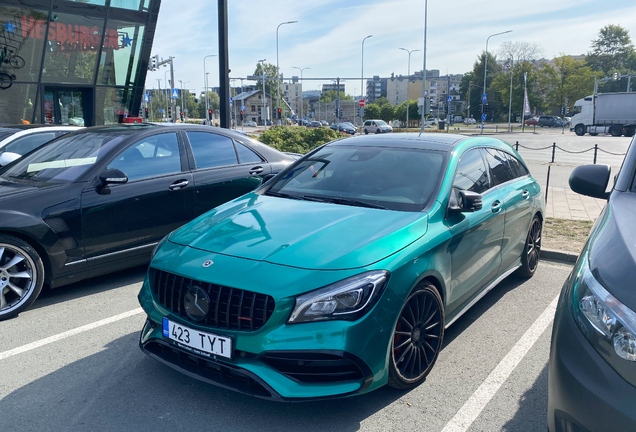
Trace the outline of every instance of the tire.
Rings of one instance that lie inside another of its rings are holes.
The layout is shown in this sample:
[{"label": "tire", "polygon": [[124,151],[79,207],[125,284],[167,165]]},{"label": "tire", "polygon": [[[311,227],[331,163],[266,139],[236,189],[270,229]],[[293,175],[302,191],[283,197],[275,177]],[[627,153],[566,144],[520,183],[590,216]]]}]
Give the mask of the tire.
[{"label": "tire", "polygon": [[590,133],[590,136],[598,136],[598,133]]},{"label": "tire", "polygon": [[381,132],[380,129],[377,129],[375,133],[378,134],[382,133]]},{"label": "tire", "polygon": [[577,136],[581,136],[585,135],[586,129],[584,125],[582,124],[578,124],[574,129]]},{"label": "tire", "polygon": [[535,216],[532,220],[521,257],[521,266],[518,270],[518,274],[525,278],[531,278],[535,273],[538,267],[540,256],[542,233],[542,223],[539,217]]},{"label": "tire", "polygon": [[41,259],[37,252],[26,242],[18,238],[7,235],[0,235],[0,320],[11,318],[16,316],[27,308],[34,302],[41,292],[44,279],[44,267]]},{"label": "tire", "polygon": [[19,56],[15,55],[17,56],[12,56],[9,60],[9,64],[14,68],[18,69],[23,67],[25,66],[25,62],[23,58]]},{"label": "tire", "polygon": [[409,296],[403,306],[393,332],[389,349],[389,369],[388,386],[398,389],[408,389],[416,387],[423,382],[433,367],[441,350],[444,333],[444,312],[442,300],[436,288],[428,282],[422,282]]},{"label": "tire", "polygon": [[628,137],[633,137],[636,133],[636,126],[629,126],[625,128],[625,136]]},{"label": "tire", "polygon": [[622,126],[616,125],[613,126],[609,128],[611,129],[609,130],[610,134],[614,137],[619,137],[623,135],[623,130]]},{"label": "tire", "polygon": [[368,135],[368,131],[365,127],[364,131],[365,135]]},{"label": "tire", "polygon": [[13,79],[12,76],[6,73],[2,72],[0,72],[0,89],[5,90],[11,87],[13,83]]}]

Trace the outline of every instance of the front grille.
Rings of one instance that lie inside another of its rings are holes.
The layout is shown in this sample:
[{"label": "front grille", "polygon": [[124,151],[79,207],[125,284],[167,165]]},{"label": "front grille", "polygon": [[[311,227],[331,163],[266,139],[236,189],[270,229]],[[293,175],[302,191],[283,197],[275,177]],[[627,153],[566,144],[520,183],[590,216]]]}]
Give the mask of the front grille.
[{"label": "front grille", "polygon": [[337,383],[360,380],[364,378],[364,375],[360,368],[352,361],[342,355],[331,353],[306,351],[308,352],[296,351],[274,352],[269,351],[261,355],[259,359],[264,363],[270,366],[282,374],[295,381],[303,383]]},{"label": "front grille", "polygon": [[170,346],[163,342],[153,341],[149,341],[142,346],[144,350],[169,365],[189,372],[194,377],[209,383],[217,385],[261,398],[274,399],[280,398],[280,396],[249,373],[243,369],[190,354],[182,350]]},{"label": "front grille", "polygon": [[213,327],[233,330],[246,331],[259,330],[268,320],[274,311],[275,303],[271,296],[244,290],[231,288],[199,281],[156,269],[150,268],[150,281],[155,301],[169,311],[184,318],[189,320],[184,307],[184,299],[187,288],[191,285],[196,284],[208,293],[210,300],[210,307],[207,317],[197,324]]}]

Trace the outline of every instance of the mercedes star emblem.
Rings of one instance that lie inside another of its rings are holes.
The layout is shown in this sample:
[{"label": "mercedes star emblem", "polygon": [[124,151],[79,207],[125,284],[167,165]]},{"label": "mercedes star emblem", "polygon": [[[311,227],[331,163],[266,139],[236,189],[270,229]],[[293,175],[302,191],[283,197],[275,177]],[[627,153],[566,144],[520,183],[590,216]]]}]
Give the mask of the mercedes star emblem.
[{"label": "mercedes star emblem", "polygon": [[201,265],[205,268],[206,268],[210,267],[213,263],[213,261],[211,260],[207,260]]},{"label": "mercedes star emblem", "polygon": [[192,285],[187,288],[184,300],[185,311],[190,318],[196,322],[202,321],[208,314],[210,306],[210,300],[207,292],[198,286]]}]

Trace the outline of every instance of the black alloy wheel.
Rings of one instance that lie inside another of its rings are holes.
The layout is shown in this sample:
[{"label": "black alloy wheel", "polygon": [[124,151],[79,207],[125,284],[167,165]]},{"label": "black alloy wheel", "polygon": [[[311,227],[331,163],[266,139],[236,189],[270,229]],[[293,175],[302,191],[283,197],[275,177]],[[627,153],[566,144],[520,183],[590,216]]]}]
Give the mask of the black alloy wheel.
[{"label": "black alloy wheel", "polygon": [[436,288],[427,281],[418,286],[408,298],[403,307],[395,327],[391,346],[390,365],[388,385],[400,389],[408,389],[419,385],[428,375],[435,363],[442,346],[444,331],[444,314],[442,300]]},{"label": "black alloy wheel", "polygon": [[535,216],[532,221],[524,249],[521,259],[522,266],[519,269],[519,273],[526,278],[532,277],[535,273],[539,263],[542,237],[542,223],[538,216]]}]

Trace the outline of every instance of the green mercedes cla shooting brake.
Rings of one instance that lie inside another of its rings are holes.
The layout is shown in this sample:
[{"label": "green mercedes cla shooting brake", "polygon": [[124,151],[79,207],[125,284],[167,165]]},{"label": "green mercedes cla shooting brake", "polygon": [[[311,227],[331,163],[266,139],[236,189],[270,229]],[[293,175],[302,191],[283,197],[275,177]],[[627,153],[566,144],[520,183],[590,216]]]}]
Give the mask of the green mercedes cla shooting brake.
[{"label": "green mercedes cla shooting brake", "polygon": [[492,138],[429,134],[389,134],[348,138],[328,143],[298,160],[256,190],[212,210],[165,237],[157,247],[138,299],[148,316],[140,337],[140,348],[150,356],[187,375],[209,383],[262,398],[293,401],[353,395],[369,392],[386,384],[403,390],[421,384],[433,366],[443,345],[444,330],[501,281],[515,271],[523,277],[532,277],[538,266],[544,211],[541,189],[511,145]]}]

